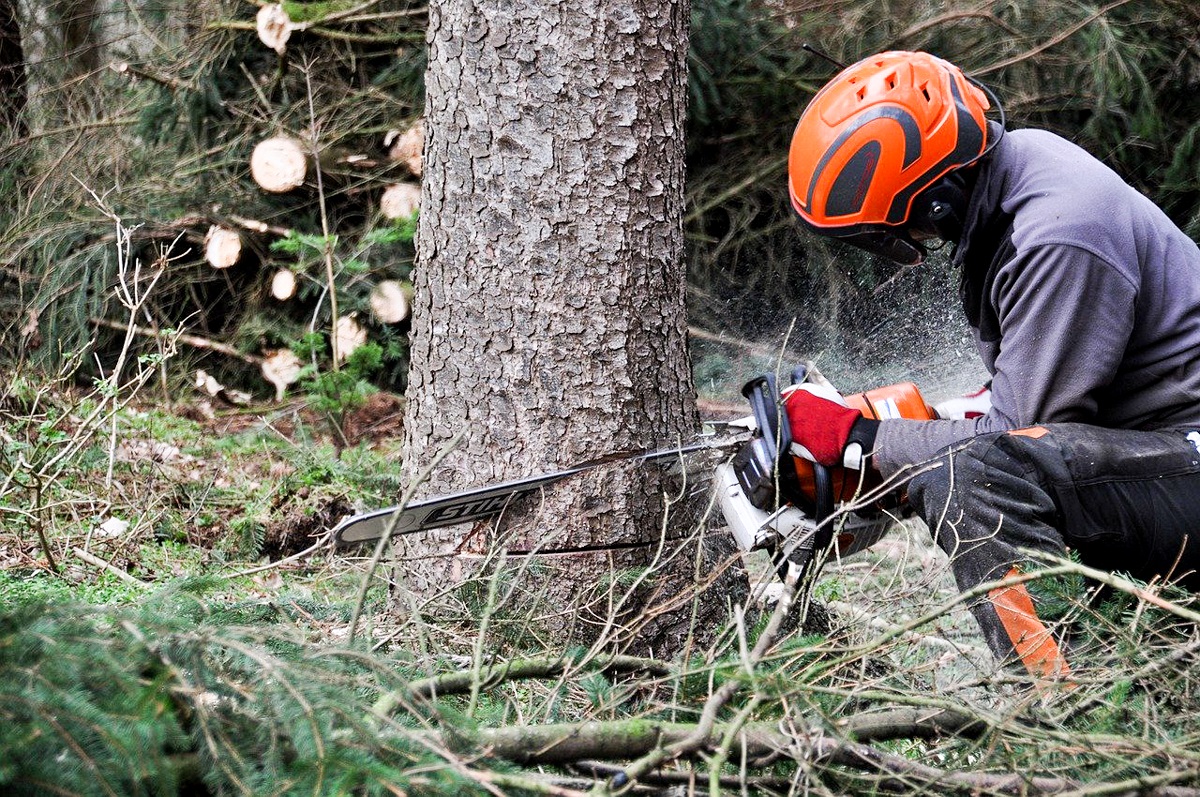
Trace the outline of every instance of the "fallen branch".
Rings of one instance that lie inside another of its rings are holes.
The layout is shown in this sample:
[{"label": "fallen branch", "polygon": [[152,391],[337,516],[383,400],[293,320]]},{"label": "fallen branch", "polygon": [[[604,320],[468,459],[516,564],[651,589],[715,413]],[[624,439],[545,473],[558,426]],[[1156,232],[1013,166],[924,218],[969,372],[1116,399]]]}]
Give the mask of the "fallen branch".
[{"label": "fallen branch", "polygon": [[[701,736],[701,743],[688,751],[688,758],[702,758],[717,745],[721,738],[732,733],[734,753],[751,766],[757,761],[776,762],[781,755],[807,767],[838,766],[885,778],[877,783],[877,788],[908,793],[987,793],[1022,795],[1034,794],[1121,795],[1148,797],[1200,797],[1200,789],[1171,785],[1183,781],[1195,781],[1200,775],[1196,770],[1171,771],[1123,781],[1091,783],[1075,779],[1033,776],[1025,772],[997,773],[956,771],[942,769],[881,751],[868,745],[818,734],[789,734],[777,723],[756,723],[737,728],[714,724],[706,733],[694,725],[633,719],[621,721],[482,729],[470,739],[489,755],[523,765],[563,765],[595,760],[619,760],[648,755],[662,749],[678,749]],[[625,785],[624,771],[616,771],[610,781],[615,789]],[[596,774],[612,775],[614,771],[605,768]]]},{"label": "fallen branch", "polygon": [[966,713],[938,708],[903,707],[879,712],[854,715],[837,724],[838,730],[848,738],[861,742],[900,739],[932,739],[947,736],[957,736],[965,738],[978,738],[988,730],[989,726],[984,720]]},{"label": "fallen branch", "polygon": [[[551,657],[517,660],[488,666],[479,671],[469,670],[435,676],[410,683],[405,691],[408,696],[430,698],[443,695],[467,693],[475,683],[482,688],[490,688],[505,682],[514,680],[559,677],[569,672],[588,671],[623,673],[645,672],[655,675],[668,675],[672,669],[664,662],[652,659],[620,655],[611,655],[580,662],[563,657]],[[385,695],[375,707],[385,715],[394,708],[396,695]]]},{"label": "fallen branch", "polygon": [[107,319],[93,317],[89,320],[92,325],[122,331],[128,330],[137,335],[153,338],[169,338],[193,347],[213,351],[233,357],[255,366],[261,366],[263,358],[242,352],[227,344],[190,334],[173,332],[169,333],[138,326],[111,321]]},{"label": "fallen branch", "polygon": [[[749,730],[736,725],[720,729],[716,722],[717,715],[732,698],[747,685],[737,678],[724,682],[710,694],[703,707],[699,720],[687,733],[667,744],[657,742],[611,781],[613,786],[620,789],[627,783],[635,783],[643,776],[672,760],[693,755],[702,748],[710,745],[714,738],[721,740],[720,753],[722,757],[728,756],[735,744],[743,747],[743,759],[747,753],[745,747]],[[796,591],[788,584],[752,650],[745,650],[743,637],[742,664],[752,683],[755,677],[755,669],[775,641],[796,597]],[[747,714],[742,712],[739,719],[744,720]],[[738,624],[741,631],[741,617],[739,613]]]},{"label": "fallen branch", "polygon": [[150,584],[135,577],[105,560],[77,547],[73,547],[71,551],[79,559],[87,563],[100,568],[116,576],[124,582],[143,588],[150,588]]},{"label": "fallen branch", "polygon": [[235,215],[231,215],[225,218],[230,223],[235,224],[249,230],[259,233],[270,233],[282,237],[287,237],[295,232],[288,228],[272,225],[260,220],[243,217]]},{"label": "fallen branch", "polygon": [[109,68],[118,74],[144,79],[150,81],[174,91],[182,90],[195,91],[197,87],[191,83],[177,78],[173,76],[150,70],[143,67],[135,66],[127,62],[109,63]]},{"label": "fallen branch", "polygon": [[[377,34],[369,33],[361,33],[329,27],[322,25],[303,29],[312,35],[317,35],[331,40],[365,44],[379,44],[388,45],[403,42],[424,42],[426,33],[422,30],[402,31],[392,33]],[[238,30],[255,30],[254,24],[236,22],[225,22],[211,23],[206,27],[211,30],[223,29]]]},{"label": "fallen branch", "polygon": [[[719,775],[717,779],[718,786],[732,794],[738,793],[743,786],[753,789],[765,788],[777,792],[786,793],[791,785],[788,779],[775,777]],[[692,786],[701,779],[696,773],[689,771],[676,771],[669,770],[650,774],[642,779],[646,785],[667,785]],[[606,780],[622,772],[620,767],[602,761],[583,761],[571,766],[571,770],[598,780]]]}]

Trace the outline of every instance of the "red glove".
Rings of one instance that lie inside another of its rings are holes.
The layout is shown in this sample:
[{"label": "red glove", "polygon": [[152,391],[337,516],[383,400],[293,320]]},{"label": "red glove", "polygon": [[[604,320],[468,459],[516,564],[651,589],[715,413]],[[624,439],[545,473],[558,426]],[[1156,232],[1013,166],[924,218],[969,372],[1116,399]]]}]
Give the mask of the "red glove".
[{"label": "red glove", "polygon": [[827,467],[842,465],[843,453],[849,440],[854,423],[863,417],[860,411],[814,394],[806,385],[786,393],[783,397],[790,425],[793,442],[798,443],[810,452],[813,460]]}]

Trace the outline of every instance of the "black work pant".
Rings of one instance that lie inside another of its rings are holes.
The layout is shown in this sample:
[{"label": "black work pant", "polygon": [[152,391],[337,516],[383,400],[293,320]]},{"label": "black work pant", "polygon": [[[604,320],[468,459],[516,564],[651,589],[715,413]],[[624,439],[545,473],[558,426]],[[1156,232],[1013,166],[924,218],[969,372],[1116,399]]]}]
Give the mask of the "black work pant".
[{"label": "black work pant", "polygon": [[[1030,429],[987,434],[950,449],[931,470],[916,475],[909,484],[909,500],[949,557],[959,589],[964,591],[1021,570],[1026,561],[1017,549],[1026,548],[1062,555],[1069,546],[1090,567],[1129,574],[1137,579],[1169,578],[1192,589],[1200,588],[1200,429],[1147,431],[1113,430],[1078,424],[1050,424]],[[1030,641],[1040,621],[1022,615],[1020,606],[1030,607],[1023,587],[1005,594],[990,593],[970,606],[994,655],[1001,661],[1020,660],[1033,672],[1049,673],[1055,666],[1038,658],[1058,654],[1044,648],[1053,643]]]}]

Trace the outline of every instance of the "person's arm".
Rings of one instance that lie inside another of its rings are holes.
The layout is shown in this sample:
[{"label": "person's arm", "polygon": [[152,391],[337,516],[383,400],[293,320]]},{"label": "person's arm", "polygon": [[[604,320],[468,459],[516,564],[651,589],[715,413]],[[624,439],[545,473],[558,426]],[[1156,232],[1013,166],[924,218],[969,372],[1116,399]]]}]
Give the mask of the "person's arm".
[{"label": "person's arm", "polygon": [[907,466],[930,460],[947,447],[980,434],[1054,422],[1090,422],[1097,413],[1097,391],[1109,383],[1118,371],[1133,326],[1136,289],[1133,283],[1115,267],[1083,249],[1067,245],[1045,245],[1018,257],[1003,267],[994,284],[991,300],[997,305],[1001,340],[992,381],[992,410],[978,419],[919,422],[896,420],[882,422],[876,438],[875,465],[887,477]]}]

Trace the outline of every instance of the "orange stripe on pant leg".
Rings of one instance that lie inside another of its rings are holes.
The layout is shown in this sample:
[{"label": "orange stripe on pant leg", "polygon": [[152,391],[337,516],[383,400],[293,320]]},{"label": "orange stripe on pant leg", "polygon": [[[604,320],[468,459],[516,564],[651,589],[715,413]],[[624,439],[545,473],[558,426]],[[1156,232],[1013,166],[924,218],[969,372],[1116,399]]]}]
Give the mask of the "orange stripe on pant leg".
[{"label": "orange stripe on pant leg", "polygon": [[1009,430],[1007,434],[1015,436],[1019,436],[1028,437],[1034,439],[1039,439],[1050,432],[1047,428],[1040,426],[1035,426],[1018,429]]},{"label": "orange stripe on pant leg", "polygon": [[[1031,596],[1023,584],[995,588],[987,594],[1022,663],[1031,674],[1042,677],[1067,677],[1070,673],[1070,669],[1049,629],[1038,619]],[[1014,567],[1006,575],[1007,579],[1020,574],[1019,568]]]}]

